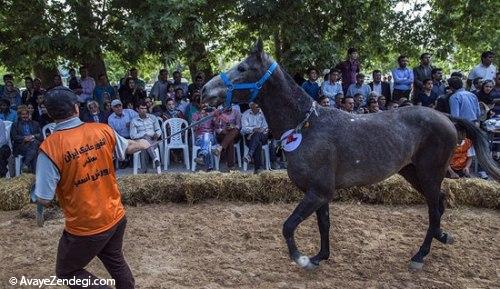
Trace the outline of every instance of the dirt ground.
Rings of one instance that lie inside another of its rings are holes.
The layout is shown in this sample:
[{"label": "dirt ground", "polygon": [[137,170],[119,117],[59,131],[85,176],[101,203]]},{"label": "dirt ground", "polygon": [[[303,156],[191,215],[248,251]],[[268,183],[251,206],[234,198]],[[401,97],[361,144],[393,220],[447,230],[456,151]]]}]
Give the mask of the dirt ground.
[{"label": "dirt ground", "polygon": [[[137,288],[329,288],[500,288],[500,215],[498,211],[466,208],[447,210],[442,226],[456,237],[456,244],[448,246],[435,242],[422,272],[410,272],[407,268],[409,258],[418,248],[423,238],[427,224],[426,207],[398,207],[337,203],[331,205],[331,258],[314,271],[308,272],[301,270],[289,260],[281,232],[282,224],[295,205],[290,204],[252,204],[210,202],[196,205],[147,205],[127,208],[128,224],[125,240],[124,251],[136,279]],[[19,218],[19,212],[0,212],[0,288],[16,288],[7,283],[11,276],[19,277],[42,278],[53,275],[57,245],[63,226],[63,219],[49,220],[43,228],[36,227],[34,220]],[[296,240],[303,252],[313,255],[319,248],[319,238],[315,218],[310,218],[299,227]],[[104,278],[108,276],[99,260],[94,260],[89,266],[90,271]]]}]

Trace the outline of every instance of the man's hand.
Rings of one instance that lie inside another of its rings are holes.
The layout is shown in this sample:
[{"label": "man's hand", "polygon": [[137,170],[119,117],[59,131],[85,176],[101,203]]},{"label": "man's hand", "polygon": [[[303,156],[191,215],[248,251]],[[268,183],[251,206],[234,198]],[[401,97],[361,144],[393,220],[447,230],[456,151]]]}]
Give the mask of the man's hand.
[{"label": "man's hand", "polygon": [[452,171],[450,173],[450,178],[453,179],[458,179],[460,178],[458,174],[456,172]]}]

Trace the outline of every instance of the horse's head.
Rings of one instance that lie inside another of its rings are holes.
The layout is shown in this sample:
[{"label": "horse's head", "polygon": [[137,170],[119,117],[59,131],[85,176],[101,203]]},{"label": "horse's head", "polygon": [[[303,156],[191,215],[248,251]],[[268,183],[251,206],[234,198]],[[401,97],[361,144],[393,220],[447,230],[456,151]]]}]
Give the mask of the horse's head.
[{"label": "horse's head", "polygon": [[263,43],[259,39],[251,51],[247,58],[233,67],[225,73],[225,80],[219,75],[215,76],[208,82],[204,86],[202,90],[202,102],[208,103],[213,106],[217,106],[225,102],[230,83],[233,87],[232,96],[232,102],[237,103],[248,102],[252,91],[251,89],[237,89],[238,84],[253,84],[259,82],[274,62],[263,50]]}]

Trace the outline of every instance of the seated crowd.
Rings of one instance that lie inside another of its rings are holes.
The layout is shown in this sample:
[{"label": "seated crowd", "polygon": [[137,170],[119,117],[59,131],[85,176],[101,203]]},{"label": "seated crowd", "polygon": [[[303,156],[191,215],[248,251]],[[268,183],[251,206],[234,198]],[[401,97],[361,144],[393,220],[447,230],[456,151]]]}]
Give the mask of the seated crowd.
[{"label": "seated crowd", "polygon": [[[269,144],[269,157],[273,168],[279,168],[284,164],[278,160],[272,141],[273,137],[262,112],[256,103],[233,105],[230,109],[218,110],[201,103],[201,89],[205,82],[205,75],[199,72],[191,84],[183,83],[180,71],[174,71],[172,80],[168,80],[168,71],[162,68],[148,96],[145,89],[145,82],[138,77],[138,70],[132,67],[120,81],[118,88],[111,86],[105,74],[98,75],[97,82],[90,76],[86,67],[81,67],[77,78],[75,69],[71,69],[67,87],[77,94],[80,104],[80,118],[86,122],[106,123],[123,137],[133,139],[145,139],[154,144],[163,137],[161,123],[172,118],[184,119],[190,124],[210,116],[210,120],[193,127],[194,143],[199,149],[194,162],[208,170],[214,169],[215,158],[223,158],[229,171],[235,167],[235,145],[242,141],[249,150],[242,158],[245,162],[254,164],[254,171],[258,172],[262,167],[262,147]],[[500,117],[500,75],[493,64],[494,53],[485,51],[481,56],[481,62],[468,74],[465,90],[461,72],[454,72],[448,80],[444,82],[442,69],[432,66],[430,53],[421,54],[419,65],[411,70],[408,66],[408,57],[402,55],[397,58],[398,65],[386,76],[379,70],[371,71],[371,82],[366,84],[356,49],[350,48],[347,59],[328,71],[322,82],[318,81],[319,71],[315,68],[308,68],[306,81],[299,73],[293,78],[308,94],[322,106],[355,114],[375,113],[415,105],[425,106],[479,123],[495,116]],[[14,85],[13,75],[8,74],[3,77],[4,85],[0,87],[0,177],[5,177],[8,157],[22,155],[22,170],[34,172],[39,145],[43,141],[42,128],[52,122],[44,106],[44,89],[40,79],[25,78],[25,90],[21,92]],[[449,176],[470,175],[470,158],[472,154],[469,140],[461,137],[449,169]],[[160,156],[154,146],[142,155],[142,167],[146,168],[147,156],[151,159],[154,166],[160,171]],[[53,78],[54,86],[64,86],[61,77],[57,75]],[[8,144],[6,121],[11,122],[10,131],[11,149]],[[118,164],[122,168],[131,164],[128,160]],[[180,156],[173,151],[172,159],[177,162]]]}]

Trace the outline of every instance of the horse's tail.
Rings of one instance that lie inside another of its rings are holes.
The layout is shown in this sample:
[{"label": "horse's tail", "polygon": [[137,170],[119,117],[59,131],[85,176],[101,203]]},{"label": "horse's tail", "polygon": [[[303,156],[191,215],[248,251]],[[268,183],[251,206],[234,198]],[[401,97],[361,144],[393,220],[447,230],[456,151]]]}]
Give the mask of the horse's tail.
[{"label": "horse's tail", "polygon": [[476,152],[477,159],[482,168],[486,171],[489,176],[490,177],[500,183],[500,168],[496,164],[491,155],[490,147],[488,142],[487,137],[475,124],[467,120],[450,116],[449,114],[448,116],[458,129],[461,129],[465,131],[467,137],[472,141],[474,148]]}]

